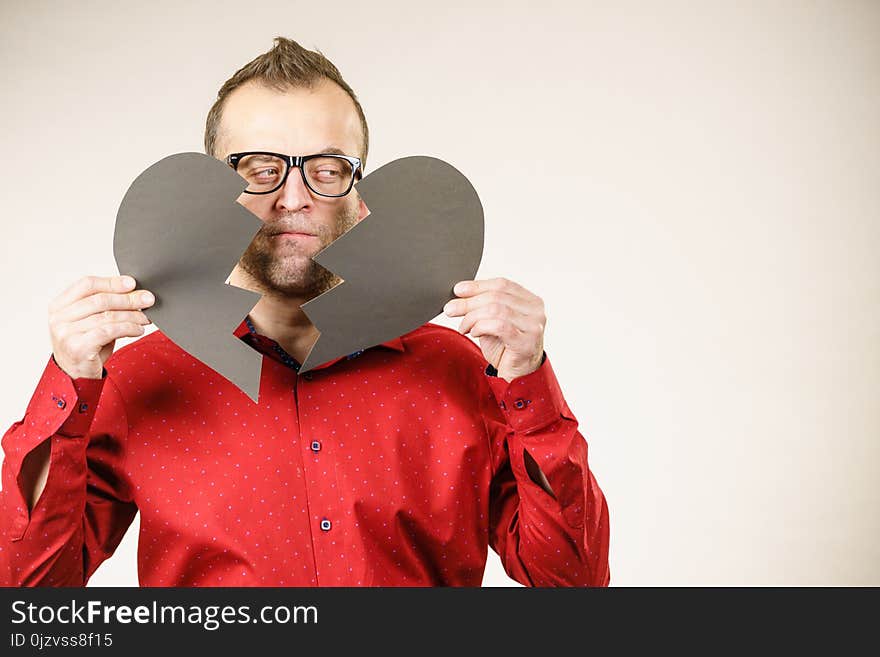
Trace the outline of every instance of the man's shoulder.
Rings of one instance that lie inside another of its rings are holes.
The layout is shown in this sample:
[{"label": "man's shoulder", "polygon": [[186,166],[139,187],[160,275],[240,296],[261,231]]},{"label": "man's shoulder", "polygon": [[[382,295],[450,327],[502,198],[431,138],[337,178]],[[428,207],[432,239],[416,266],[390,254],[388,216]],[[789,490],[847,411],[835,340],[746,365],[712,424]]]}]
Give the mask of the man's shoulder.
[{"label": "man's shoulder", "polygon": [[147,362],[154,363],[159,359],[163,360],[172,359],[178,359],[180,355],[186,353],[165,335],[162,331],[158,329],[116,350],[108,360],[106,366],[109,374],[115,371],[119,373],[133,368],[143,368]]},{"label": "man's shoulder", "polygon": [[482,361],[483,357],[480,349],[473,340],[453,329],[429,322],[404,335],[400,338],[406,350],[427,355],[434,355],[474,361]]}]

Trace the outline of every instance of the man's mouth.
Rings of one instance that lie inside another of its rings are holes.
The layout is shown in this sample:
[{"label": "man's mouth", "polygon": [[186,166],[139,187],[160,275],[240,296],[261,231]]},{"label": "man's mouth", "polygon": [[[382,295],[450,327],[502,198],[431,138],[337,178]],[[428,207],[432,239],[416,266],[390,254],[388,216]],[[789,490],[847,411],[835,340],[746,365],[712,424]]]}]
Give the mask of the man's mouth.
[{"label": "man's mouth", "polygon": [[317,236],[309,233],[294,231],[286,231],[273,234],[274,238],[284,239],[301,238],[314,238]]}]

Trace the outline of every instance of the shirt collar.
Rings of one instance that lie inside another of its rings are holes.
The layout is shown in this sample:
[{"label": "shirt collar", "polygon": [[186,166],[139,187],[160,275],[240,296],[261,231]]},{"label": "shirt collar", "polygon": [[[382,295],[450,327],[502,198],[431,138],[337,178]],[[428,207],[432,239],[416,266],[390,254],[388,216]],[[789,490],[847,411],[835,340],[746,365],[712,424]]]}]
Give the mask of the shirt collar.
[{"label": "shirt collar", "polygon": [[[257,332],[250,321],[250,318],[246,316],[245,318],[234,332],[234,335],[240,339],[249,334],[253,335],[264,340],[272,340],[261,335]],[[376,346],[390,349],[401,352],[406,351],[400,336],[393,339],[382,343]],[[345,357],[341,357],[329,362],[328,365],[336,362]]]}]

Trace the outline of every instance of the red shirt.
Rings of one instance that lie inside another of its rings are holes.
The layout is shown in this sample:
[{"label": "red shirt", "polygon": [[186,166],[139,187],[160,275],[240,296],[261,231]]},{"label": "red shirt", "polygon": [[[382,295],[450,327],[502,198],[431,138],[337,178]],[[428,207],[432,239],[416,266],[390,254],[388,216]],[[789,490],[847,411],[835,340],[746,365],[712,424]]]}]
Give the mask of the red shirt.
[{"label": "red shirt", "polygon": [[[588,467],[587,447],[547,359],[537,371],[509,382],[488,375],[479,347],[455,331],[429,323],[404,336],[301,375],[273,340],[249,334],[244,322],[235,333],[263,353],[259,404],[157,331],[116,351],[106,364],[104,379],[71,379],[50,359],[24,416],[5,433],[0,506],[0,585],[83,586],[101,563],[112,554],[138,510],[141,514],[137,572],[141,586],[378,586],[481,585],[489,545],[499,554],[507,574],[524,585],[608,585],[609,524],[606,500]],[[24,455],[51,436],[51,463],[46,487],[30,514],[17,481]],[[530,478],[526,464],[533,458],[545,475],[555,497]]]}]

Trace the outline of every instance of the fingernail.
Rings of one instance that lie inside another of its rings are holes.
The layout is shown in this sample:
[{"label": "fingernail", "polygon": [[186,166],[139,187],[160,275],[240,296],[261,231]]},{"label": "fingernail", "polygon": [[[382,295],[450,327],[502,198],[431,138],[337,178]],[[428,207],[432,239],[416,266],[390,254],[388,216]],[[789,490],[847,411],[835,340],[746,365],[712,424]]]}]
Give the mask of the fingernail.
[{"label": "fingernail", "polygon": [[132,277],[128,276],[122,276],[122,284],[125,289],[133,289],[136,283]]},{"label": "fingernail", "polygon": [[141,295],[141,299],[144,304],[152,304],[154,300],[154,295],[149,292],[145,292]]},{"label": "fingernail", "polygon": [[467,291],[467,282],[459,282],[454,286],[453,291],[455,294],[459,295]]}]

